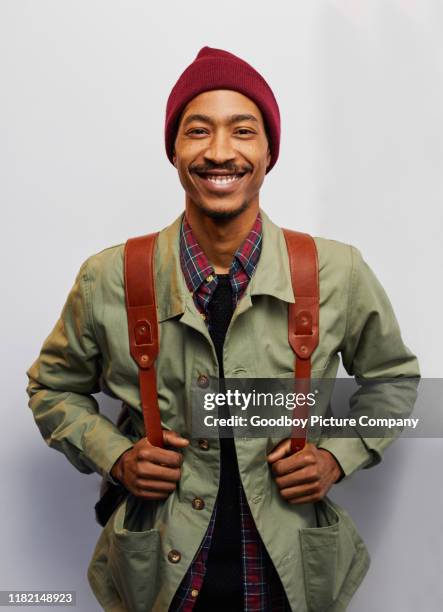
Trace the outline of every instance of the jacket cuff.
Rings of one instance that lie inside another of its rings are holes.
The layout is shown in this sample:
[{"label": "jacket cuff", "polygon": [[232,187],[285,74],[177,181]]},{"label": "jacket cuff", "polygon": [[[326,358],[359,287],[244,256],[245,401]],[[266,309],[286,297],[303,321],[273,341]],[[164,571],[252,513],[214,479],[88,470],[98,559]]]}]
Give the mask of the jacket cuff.
[{"label": "jacket cuff", "polygon": [[122,454],[134,446],[134,444],[127,437],[122,437],[121,441],[113,445],[112,449],[107,449],[106,455],[100,465],[101,469],[101,473],[103,477],[104,477],[113,484],[120,484],[111,475],[111,471],[114,465],[118,460]]},{"label": "jacket cuff", "polygon": [[105,477],[107,481],[108,481],[112,484],[118,486],[121,484],[120,482],[115,480],[111,475],[110,473],[111,472],[107,473]]},{"label": "jacket cuff", "polygon": [[360,469],[372,466],[379,462],[380,458],[370,450],[366,446],[361,438],[329,438],[318,441],[317,448],[321,448],[326,450],[333,454],[345,474],[336,482],[340,482],[344,478],[349,476],[356,471]]}]

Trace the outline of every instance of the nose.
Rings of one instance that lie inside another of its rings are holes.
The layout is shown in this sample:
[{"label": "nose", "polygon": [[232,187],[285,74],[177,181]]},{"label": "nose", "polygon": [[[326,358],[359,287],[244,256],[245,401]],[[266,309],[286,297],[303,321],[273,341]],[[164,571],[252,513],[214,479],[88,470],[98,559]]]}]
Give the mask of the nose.
[{"label": "nose", "polygon": [[235,154],[229,134],[221,130],[216,130],[212,135],[207,148],[204,154],[205,158],[215,164],[222,164],[229,160],[235,159]]}]

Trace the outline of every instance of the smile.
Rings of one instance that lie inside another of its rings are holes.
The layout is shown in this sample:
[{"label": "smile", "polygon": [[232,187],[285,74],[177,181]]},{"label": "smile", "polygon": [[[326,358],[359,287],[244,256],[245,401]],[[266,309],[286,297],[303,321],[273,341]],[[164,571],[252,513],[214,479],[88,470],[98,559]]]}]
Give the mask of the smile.
[{"label": "smile", "polygon": [[227,175],[219,176],[208,174],[207,175],[203,177],[212,182],[223,184],[231,183],[232,182],[240,179],[243,175],[233,174],[235,175]]},{"label": "smile", "polygon": [[217,189],[225,189],[230,187],[235,186],[242,180],[246,173],[236,174],[230,174],[220,175],[208,173],[202,174],[196,173],[196,176],[209,187]]}]

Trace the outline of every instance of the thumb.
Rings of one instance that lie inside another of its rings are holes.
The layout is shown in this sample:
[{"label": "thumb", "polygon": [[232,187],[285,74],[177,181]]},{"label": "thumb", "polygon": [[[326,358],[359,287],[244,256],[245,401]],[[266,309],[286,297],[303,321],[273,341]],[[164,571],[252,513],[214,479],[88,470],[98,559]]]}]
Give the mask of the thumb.
[{"label": "thumb", "polygon": [[290,454],[291,454],[291,439],[285,439],[278,444],[267,457],[268,463],[273,463],[278,460]]},{"label": "thumb", "polygon": [[163,430],[163,440],[165,445],[174,446],[174,447],[183,448],[189,446],[189,440],[181,436],[176,432],[172,430]]}]

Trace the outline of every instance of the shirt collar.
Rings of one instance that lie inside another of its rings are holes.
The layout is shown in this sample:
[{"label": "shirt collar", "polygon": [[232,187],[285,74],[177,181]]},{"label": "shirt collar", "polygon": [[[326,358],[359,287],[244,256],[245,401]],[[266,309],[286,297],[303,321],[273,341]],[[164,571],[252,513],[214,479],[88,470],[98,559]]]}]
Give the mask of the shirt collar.
[{"label": "shirt collar", "polygon": [[[159,231],[156,252],[155,277],[158,317],[159,322],[169,319],[185,312],[188,298],[192,301],[180,264],[180,231],[184,210],[170,224]],[[295,301],[293,293],[286,244],[282,229],[273,222],[264,210],[260,206],[260,211],[263,227],[263,240],[260,257],[255,272],[250,281],[246,290],[246,294],[252,296],[262,294],[271,295],[278,299],[291,303]]]},{"label": "shirt collar", "polygon": [[[213,267],[197,241],[185,213],[183,216],[180,231],[180,260],[183,273],[189,291],[196,292],[204,281],[212,286],[214,278],[216,274]],[[247,237],[235,252],[229,273],[232,277],[238,270],[240,265],[250,279],[254,272],[260,256],[262,240],[262,220],[259,209],[254,223]]]}]

